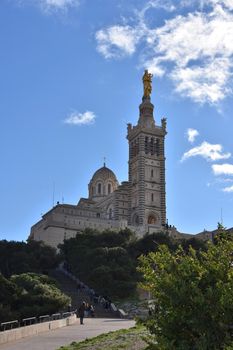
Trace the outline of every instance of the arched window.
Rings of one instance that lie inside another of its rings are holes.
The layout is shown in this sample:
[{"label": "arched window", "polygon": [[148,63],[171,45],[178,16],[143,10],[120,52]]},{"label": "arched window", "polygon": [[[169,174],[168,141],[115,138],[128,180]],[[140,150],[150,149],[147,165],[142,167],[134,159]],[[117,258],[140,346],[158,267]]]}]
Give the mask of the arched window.
[{"label": "arched window", "polygon": [[154,199],[154,195],[155,194],[151,193],[151,200],[153,203]]},{"label": "arched window", "polygon": [[157,156],[159,156],[160,150],[160,142],[158,138],[156,140],[155,147],[155,151]]},{"label": "arched window", "polygon": [[108,187],[108,194],[112,193],[111,192],[111,184],[109,182]]},{"label": "arched window", "polygon": [[145,153],[148,154],[149,150],[148,138],[146,135],[145,140]]},{"label": "arched window", "polygon": [[151,155],[154,155],[154,139],[152,136],[150,143],[150,151]]},{"label": "arched window", "polygon": [[98,194],[101,194],[101,183],[98,183]]},{"label": "arched window", "polygon": [[151,170],[151,177],[155,176],[154,175],[154,172],[152,168]]},{"label": "arched window", "polygon": [[112,208],[110,208],[109,211],[109,219],[112,219]]},{"label": "arched window", "polygon": [[154,215],[149,215],[148,220],[148,224],[156,224],[156,219]]},{"label": "arched window", "polygon": [[139,224],[139,216],[136,214],[134,214],[133,219],[133,224],[136,226],[140,225]]}]

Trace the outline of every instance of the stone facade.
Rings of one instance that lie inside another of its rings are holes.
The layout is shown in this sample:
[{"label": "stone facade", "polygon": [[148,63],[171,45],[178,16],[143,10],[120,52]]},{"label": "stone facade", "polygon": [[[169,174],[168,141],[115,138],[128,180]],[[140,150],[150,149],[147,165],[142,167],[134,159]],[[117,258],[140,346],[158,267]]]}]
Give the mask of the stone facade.
[{"label": "stone facade", "polygon": [[123,229],[127,227],[134,231],[139,235],[154,232],[160,230],[166,226],[166,203],[165,180],[165,164],[164,143],[166,132],[166,119],[162,119],[161,126],[157,126],[153,114],[154,107],[150,100],[150,96],[144,96],[139,107],[139,119],[136,127],[128,123],[127,132],[127,137],[129,145],[129,161],[128,180],[119,184],[116,175],[105,165],[95,172],[88,186],[89,198],[81,198],[77,205],[59,204],[59,203],[44,215],[40,221],[31,228],[30,238],[36,240],[41,240],[50,245],[55,247],[65,239],[75,237],[76,233],[88,228],[92,228],[101,231],[107,229],[116,230]]},{"label": "stone facade", "polygon": [[153,115],[153,111],[154,107],[149,98],[143,98],[143,101],[139,108],[140,110],[140,116],[137,125],[133,127],[129,123],[127,136],[129,143],[129,173],[130,195],[129,217],[128,218],[129,223],[134,226],[147,225],[152,225],[158,228],[165,226],[166,222],[165,185],[165,167],[164,144],[164,140],[166,133],[166,122],[164,118],[162,121],[162,127],[156,125]]}]

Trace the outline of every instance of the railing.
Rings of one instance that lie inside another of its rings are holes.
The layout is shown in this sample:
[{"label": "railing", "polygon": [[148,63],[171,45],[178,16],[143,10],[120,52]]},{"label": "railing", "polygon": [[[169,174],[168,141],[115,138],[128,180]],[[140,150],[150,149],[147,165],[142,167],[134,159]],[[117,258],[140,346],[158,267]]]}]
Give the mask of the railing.
[{"label": "railing", "polygon": [[50,315],[41,315],[43,316],[39,316],[39,323],[46,322],[46,321],[50,321]]},{"label": "railing", "polygon": [[14,321],[5,322],[1,323],[1,331],[3,331],[14,328],[19,327],[19,321],[17,320],[12,320]]},{"label": "railing", "polygon": [[[100,305],[102,305],[103,308],[106,309],[104,306],[108,300],[105,300],[104,297],[99,296],[97,299],[95,296],[95,292],[94,290],[90,288],[70,272],[66,270],[63,263],[62,262],[57,270],[61,272],[65,275],[72,280],[83,289],[84,292],[88,294],[90,298]],[[109,303],[109,310],[110,310],[115,313],[115,314],[121,318],[126,318],[128,315],[125,311],[121,309],[119,310],[113,303]]]},{"label": "railing", "polygon": [[33,324],[37,322],[37,321],[36,317],[33,317],[29,318],[25,318],[22,320],[23,324],[23,326],[25,326]]},{"label": "railing", "polygon": [[56,320],[61,318],[61,314],[59,313],[54,313],[56,314],[52,314],[51,317],[52,320]]},{"label": "railing", "polygon": [[19,320],[15,320],[1,323],[0,326],[0,331],[4,331],[19,327],[23,327],[44,322],[58,320],[58,319],[67,318],[75,314],[76,314],[76,310],[73,311],[60,313],[56,313],[51,315],[44,315],[37,317],[35,317],[25,318],[20,321]]}]

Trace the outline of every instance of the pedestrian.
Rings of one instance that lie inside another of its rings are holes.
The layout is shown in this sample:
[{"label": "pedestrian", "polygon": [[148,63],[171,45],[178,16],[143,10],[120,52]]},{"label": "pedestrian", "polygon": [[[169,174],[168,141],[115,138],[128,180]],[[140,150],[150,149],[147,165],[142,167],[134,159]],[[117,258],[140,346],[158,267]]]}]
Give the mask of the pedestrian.
[{"label": "pedestrian", "polygon": [[68,312],[71,312],[72,307],[71,303],[69,303],[68,308]]},{"label": "pedestrian", "polygon": [[90,314],[92,318],[95,317],[95,310],[93,305],[90,305]]},{"label": "pedestrian", "polygon": [[86,303],[83,301],[78,310],[78,314],[80,319],[80,325],[81,325],[85,324],[83,323],[84,315],[86,307]]},{"label": "pedestrian", "polygon": [[84,314],[85,317],[89,317],[90,315],[90,304],[88,303],[87,302]]}]

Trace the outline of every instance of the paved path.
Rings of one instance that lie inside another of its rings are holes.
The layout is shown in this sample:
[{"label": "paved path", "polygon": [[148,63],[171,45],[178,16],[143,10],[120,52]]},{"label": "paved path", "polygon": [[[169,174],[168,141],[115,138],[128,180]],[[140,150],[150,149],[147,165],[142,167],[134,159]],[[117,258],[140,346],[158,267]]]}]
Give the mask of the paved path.
[{"label": "paved path", "polygon": [[65,327],[55,330],[49,332],[45,332],[40,334],[36,336],[24,338],[15,342],[7,344],[0,345],[0,350],[54,350],[59,348],[60,346],[69,344],[73,341],[81,341],[87,338],[91,338],[103,333],[120,329],[133,327],[135,324],[135,322],[131,320],[119,319],[94,319],[88,318],[84,320],[85,325],[81,326],[78,322],[73,325]]}]

